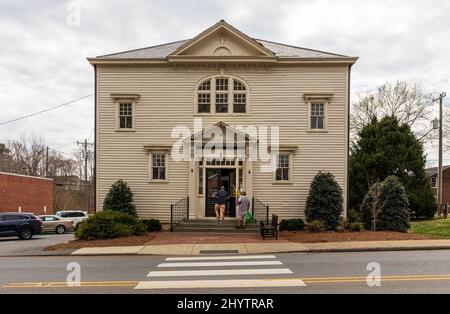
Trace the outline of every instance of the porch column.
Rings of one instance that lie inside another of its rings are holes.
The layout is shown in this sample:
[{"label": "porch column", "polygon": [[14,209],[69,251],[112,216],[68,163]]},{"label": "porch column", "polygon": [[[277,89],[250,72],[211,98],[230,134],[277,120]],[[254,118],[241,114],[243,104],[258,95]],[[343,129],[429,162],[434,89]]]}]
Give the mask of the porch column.
[{"label": "porch column", "polygon": [[195,182],[196,176],[196,172],[195,163],[192,159],[189,163],[189,188],[188,186],[189,194],[189,211],[190,219],[196,219],[196,195],[195,191],[196,187],[196,180]]},{"label": "porch column", "polygon": [[244,165],[243,171],[244,179],[243,177],[245,190],[250,201],[253,197],[253,162],[248,159],[250,158],[246,158]]}]

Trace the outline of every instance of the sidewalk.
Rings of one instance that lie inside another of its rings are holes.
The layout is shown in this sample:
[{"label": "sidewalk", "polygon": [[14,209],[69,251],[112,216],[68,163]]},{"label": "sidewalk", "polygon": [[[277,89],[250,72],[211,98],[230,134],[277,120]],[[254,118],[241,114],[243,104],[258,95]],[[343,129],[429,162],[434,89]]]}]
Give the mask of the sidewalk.
[{"label": "sidewalk", "polygon": [[[264,241],[253,239],[245,238],[245,242],[234,242],[224,243],[221,236],[221,243],[215,243],[212,241],[209,243],[199,243],[192,242],[192,237],[184,235],[179,236],[184,240],[176,244],[160,244],[164,240],[151,241],[147,244],[142,246],[111,247],[95,248],[82,248],[72,253],[72,255],[79,256],[114,255],[137,255],[188,256],[222,254],[256,254],[279,253],[313,253],[336,252],[356,252],[379,251],[400,251],[423,250],[439,250],[450,249],[450,240],[414,240],[392,241],[381,241],[318,243],[296,243],[285,240],[273,241]],[[194,236],[202,240],[198,242],[210,240],[211,236],[205,236],[204,237]],[[238,237],[231,236],[227,241],[237,240]]]}]

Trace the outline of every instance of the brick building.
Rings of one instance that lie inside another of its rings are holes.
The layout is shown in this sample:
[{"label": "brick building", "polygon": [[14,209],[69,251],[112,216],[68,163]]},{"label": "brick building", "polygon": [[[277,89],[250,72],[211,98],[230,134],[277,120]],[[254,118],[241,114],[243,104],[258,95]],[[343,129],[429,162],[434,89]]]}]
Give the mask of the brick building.
[{"label": "brick building", "polygon": [[18,212],[20,207],[22,212],[30,212],[36,214],[44,214],[45,208],[47,214],[53,213],[53,179],[40,178],[0,172],[0,212]]},{"label": "brick building", "polygon": [[[442,195],[442,199],[443,203],[449,203],[450,205],[450,165],[448,165],[443,167],[443,180]],[[434,193],[437,198],[437,188],[438,186],[437,181],[438,173],[438,169],[439,168],[436,167],[432,168],[426,169],[426,172]]]}]

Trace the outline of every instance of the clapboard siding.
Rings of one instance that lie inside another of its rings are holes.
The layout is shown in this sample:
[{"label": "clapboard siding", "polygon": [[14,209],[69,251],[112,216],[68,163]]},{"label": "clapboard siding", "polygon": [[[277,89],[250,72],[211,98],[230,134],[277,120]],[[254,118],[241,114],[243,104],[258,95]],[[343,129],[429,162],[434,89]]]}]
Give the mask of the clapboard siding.
[{"label": "clapboard siding", "polygon": [[[112,183],[121,177],[129,183],[135,195],[135,201],[140,216],[158,218],[167,223],[170,217],[169,204],[188,196],[189,163],[169,161],[169,183],[149,183],[149,166],[148,153],[143,149],[144,145],[171,145],[174,141],[171,137],[172,128],[178,125],[186,125],[192,129],[194,120],[195,85],[204,78],[219,74],[214,67],[184,67],[141,65],[97,65],[97,72],[97,140],[97,207],[101,209],[104,198]],[[271,206],[272,210],[283,218],[294,217],[303,217],[305,202],[311,180],[319,170],[330,171],[335,175],[340,185],[346,192],[347,170],[348,81],[348,65],[292,65],[288,66],[270,66],[266,69],[251,67],[229,67],[224,74],[235,76],[245,81],[250,86],[250,110],[248,115],[225,115],[203,116],[203,126],[206,127],[221,121],[233,125],[271,125],[280,127],[281,144],[298,145],[298,150],[294,156],[293,185],[272,185],[272,174],[259,172],[258,162],[253,165],[253,195]],[[328,109],[328,134],[308,133],[308,108],[303,98],[303,93],[334,93]],[[136,108],[136,133],[116,132],[116,109],[111,98],[111,93],[135,93],[141,96]]]}]

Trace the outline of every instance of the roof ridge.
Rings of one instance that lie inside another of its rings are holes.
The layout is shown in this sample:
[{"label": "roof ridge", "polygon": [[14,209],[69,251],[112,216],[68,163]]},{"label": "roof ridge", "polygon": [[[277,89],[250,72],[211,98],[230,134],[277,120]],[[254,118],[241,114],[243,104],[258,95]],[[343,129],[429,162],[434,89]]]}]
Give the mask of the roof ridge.
[{"label": "roof ridge", "polygon": [[123,51],[118,52],[104,55],[97,56],[96,58],[100,58],[113,56],[115,55],[138,51],[143,50],[154,48],[156,48],[173,44],[184,42],[185,42],[191,39],[186,39],[184,40],[180,40],[167,43],[150,46],[141,48],[134,49]]},{"label": "roof ridge", "polygon": [[334,53],[329,52],[320,50],[296,46],[290,44],[286,44],[273,41],[255,38],[253,39],[259,42],[259,41],[266,42],[270,43],[284,46],[294,48],[301,49],[309,51],[327,54],[342,57],[349,58],[349,56],[340,54]]}]

